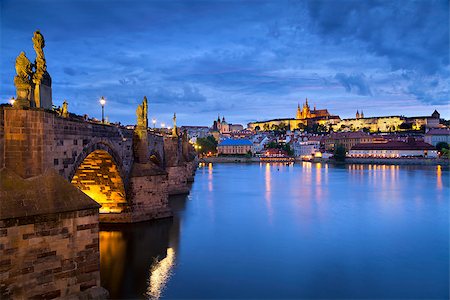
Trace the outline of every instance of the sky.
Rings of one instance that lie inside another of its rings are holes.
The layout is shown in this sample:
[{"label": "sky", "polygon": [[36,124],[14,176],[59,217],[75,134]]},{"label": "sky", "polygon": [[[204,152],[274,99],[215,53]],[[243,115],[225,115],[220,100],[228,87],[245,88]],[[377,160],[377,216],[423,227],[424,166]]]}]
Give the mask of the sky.
[{"label": "sky", "polygon": [[417,116],[430,115],[436,108],[446,120],[450,118],[449,55],[449,1],[426,0],[414,1],[346,1],[287,1],[196,1],[92,0],[88,1],[50,0],[0,0],[0,104],[14,96],[15,59],[22,50],[33,63],[35,56],[31,40],[34,31],[39,29],[44,36],[47,69],[52,78],[53,103],[60,106],[66,98],[70,112],[101,118],[100,97],[106,97],[105,114],[110,121],[132,124],[136,122],[135,109],[146,95],[149,102],[149,117],[169,125],[175,111],[178,125],[211,125],[218,115],[224,116],[228,122],[245,124],[257,120],[295,117],[297,104],[308,98],[310,104],[343,118],[354,117],[356,110],[364,111],[365,116],[396,115]]}]

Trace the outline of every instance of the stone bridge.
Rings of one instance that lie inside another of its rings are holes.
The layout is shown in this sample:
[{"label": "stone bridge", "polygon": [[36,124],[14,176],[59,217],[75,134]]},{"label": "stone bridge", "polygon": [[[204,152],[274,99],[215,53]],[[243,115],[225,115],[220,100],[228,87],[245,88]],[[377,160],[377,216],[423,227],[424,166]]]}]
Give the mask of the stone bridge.
[{"label": "stone bridge", "polygon": [[100,222],[132,222],[171,216],[168,204],[168,194],[187,193],[189,190],[188,183],[192,180],[195,167],[195,156],[186,139],[178,134],[172,135],[158,133],[138,126],[134,129],[86,121],[77,116],[63,117],[52,111],[38,108],[20,109],[4,106],[0,110],[0,168],[5,167],[25,179],[43,174],[50,169],[55,171],[100,204]]},{"label": "stone bridge", "polygon": [[68,104],[64,101],[62,109],[53,110],[51,78],[47,71],[43,48],[45,44],[41,32],[35,31],[32,41],[36,54],[35,64],[31,63],[22,51],[16,59],[16,75],[14,79],[17,93],[12,105],[0,105],[0,299],[41,299],[64,298],[97,299],[106,296],[100,285],[99,257],[99,222],[114,223],[128,223],[172,216],[167,200],[170,194],[187,193],[196,168],[196,155],[185,134],[180,134],[175,125],[171,134],[148,129],[147,98],[136,110],[137,124],[133,129],[90,121],[68,112]]}]

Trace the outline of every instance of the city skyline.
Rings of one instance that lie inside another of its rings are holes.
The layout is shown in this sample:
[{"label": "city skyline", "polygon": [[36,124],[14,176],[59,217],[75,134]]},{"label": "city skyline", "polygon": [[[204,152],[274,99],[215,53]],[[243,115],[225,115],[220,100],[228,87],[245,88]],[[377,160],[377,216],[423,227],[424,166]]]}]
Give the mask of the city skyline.
[{"label": "city skyline", "polygon": [[[389,115],[430,115],[436,108],[446,120],[450,117],[448,99],[449,90],[445,80],[449,75],[448,46],[448,26],[441,26],[449,22],[448,2],[442,1],[377,3],[345,1],[338,7],[329,2],[264,2],[229,1],[225,2],[152,2],[132,1],[133,6],[116,1],[112,7],[105,0],[92,3],[84,1],[3,1],[1,5],[1,103],[16,95],[13,82],[15,57],[24,50],[30,60],[34,62],[34,52],[30,44],[32,33],[39,28],[46,39],[45,52],[48,70],[53,80],[53,104],[60,105],[67,98],[70,112],[100,118],[101,111],[98,102],[101,96],[107,97],[106,114],[110,120],[130,124],[135,124],[135,108],[145,95],[149,100],[149,117],[168,124],[176,110],[179,125],[209,125],[219,114],[231,122],[246,124],[251,121],[281,117],[293,117],[298,102],[302,103],[306,97],[314,104],[344,118],[353,117],[357,110],[363,110],[366,116]],[[19,13],[28,22],[15,22],[14,17]]]}]

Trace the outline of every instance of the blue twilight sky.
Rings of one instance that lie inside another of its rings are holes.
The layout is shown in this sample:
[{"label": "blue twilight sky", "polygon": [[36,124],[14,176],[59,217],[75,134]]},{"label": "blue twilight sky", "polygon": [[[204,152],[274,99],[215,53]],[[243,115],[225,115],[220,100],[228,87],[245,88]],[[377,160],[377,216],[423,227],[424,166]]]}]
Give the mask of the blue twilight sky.
[{"label": "blue twilight sky", "polygon": [[53,80],[53,103],[60,106],[64,98],[69,101],[69,111],[99,118],[101,112],[98,100],[103,94],[107,99],[106,114],[110,120],[130,124],[135,124],[135,108],[145,94],[149,100],[149,116],[169,124],[175,110],[180,125],[210,125],[219,113],[232,123],[243,123],[270,118],[294,117],[297,104],[308,97],[310,103],[344,117],[353,117],[357,109],[364,110],[365,115],[430,115],[436,108],[444,118],[450,118],[449,93],[449,0],[391,1],[283,1],[132,1],[0,0],[0,55],[0,103],[16,94],[13,83],[15,57],[23,50],[32,62],[35,56],[31,40],[34,30],[40,29],[46,40],[45,52],[48,70]]}]

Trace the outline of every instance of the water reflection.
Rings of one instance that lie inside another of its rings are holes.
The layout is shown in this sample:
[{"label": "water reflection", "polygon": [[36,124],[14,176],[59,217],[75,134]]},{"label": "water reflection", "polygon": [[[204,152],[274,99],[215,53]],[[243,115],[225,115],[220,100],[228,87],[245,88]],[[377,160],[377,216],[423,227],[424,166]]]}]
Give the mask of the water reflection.
[{"label": "water reflection", "polygon": [[265,166],[265,178],[264,176],[265,182],[265,200],[268,212],[270,222],[272,222],[272,217],[273,213],[271,199],[271,165],[270,163],[266,163]]},{"label": "water reflection", "polygon": [[290,166],[271,164],[248,165],[236,164],[215,164],[213,169],[207,164],[198,172],[188,202],[184,196],[170,200],[176,215],[172,220],[135,224],[119,229],[101,229],[101,268],[102,284],[111,291],[111,298],[142,298],[146,297],[175,299],[184,298],[271,298],[280,299],[357,298],[374,299],[449,298],[448,247],[449,172],[445,168],[396,166],[314,164],[307,162]]},{"label": "water reflection", "polygon": [[[164,290],[169,279],[176,261],[176,254],[179,242],[180,226],[180,220],[175,216],[174,218],[133,224],[113,225],[102,225],[100,233],[100,248],[101,282],[102,286],[109,290],[111,299],[124,298],[159,298]],[[171,198],[171,206],[174,211],[179,211],[184,209],[187,196],[176,196]]]},{"label": "water reflection", "polygon": [[152,299],[158,299],[161,297],[162,293],[172,274],[172,270],[175,262],[175,250],[172,248],[168,248],[165,258],[159,261],[155,259],[155,263],[151,266],[149,285],[147,295]]},{"label": "water reflection", "polygon": [[437,188],[440,190],[442,190],[443,187],[442,182],[442,169],[441,165],[438,165],[436,169],[437,183]]}]

